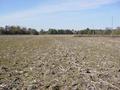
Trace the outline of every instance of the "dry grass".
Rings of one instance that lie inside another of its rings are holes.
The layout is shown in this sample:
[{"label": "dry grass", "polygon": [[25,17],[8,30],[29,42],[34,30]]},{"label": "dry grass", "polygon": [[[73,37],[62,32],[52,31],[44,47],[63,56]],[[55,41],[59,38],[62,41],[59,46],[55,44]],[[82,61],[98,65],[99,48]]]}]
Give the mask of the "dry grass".
[{"label": "dry grass", "polygon": [[71,36],[67,35],[69,36],[1,36],[0,39],[0,90],[120,90],[120,38],[102,37],[75,37]]}]

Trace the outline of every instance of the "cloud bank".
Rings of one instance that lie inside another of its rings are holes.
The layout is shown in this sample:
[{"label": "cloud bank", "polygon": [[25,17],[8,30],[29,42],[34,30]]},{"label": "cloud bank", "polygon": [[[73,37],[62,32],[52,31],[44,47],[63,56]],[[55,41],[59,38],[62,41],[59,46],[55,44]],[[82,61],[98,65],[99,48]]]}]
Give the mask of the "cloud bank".
[{"label": "cloud bank", "polygon": [[92,9],[102,7],[104,5],[106,5],[114,3],[120,1],[118,0],[60,0],[56,3],[54,3],[43,5],[37,6],[28,10],[20,11],[12,13],[2,16],[0,16],[1,23],[3,21],[12,21],[10,20],[16,21],[22,19],[27,19],[35,17],[41,14],[47,14],[51,13],[60,12],[67,11],[65,12],[70,11],[77,11],[85,9]]}]

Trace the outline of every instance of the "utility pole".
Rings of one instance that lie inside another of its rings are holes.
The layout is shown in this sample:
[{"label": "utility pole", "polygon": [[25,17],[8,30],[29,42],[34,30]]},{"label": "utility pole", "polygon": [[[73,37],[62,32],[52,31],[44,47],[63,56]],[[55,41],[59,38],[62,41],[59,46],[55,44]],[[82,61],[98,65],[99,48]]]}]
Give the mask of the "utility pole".
[{"label": "utility pole", "polygon": [[113,35],[113,23],[114,23],[113,19],[114,19],[112,15],[112,24],[111,22],[112,26],[111,31],[112,29],[111,35]]},{"label": "utility pole", "polygon": [[120,17],[118,15],[118,27],[120,27]]},{"label": "utility pole", "polygon": [[113,28],[113,15],[112,17],[112,30]]}]

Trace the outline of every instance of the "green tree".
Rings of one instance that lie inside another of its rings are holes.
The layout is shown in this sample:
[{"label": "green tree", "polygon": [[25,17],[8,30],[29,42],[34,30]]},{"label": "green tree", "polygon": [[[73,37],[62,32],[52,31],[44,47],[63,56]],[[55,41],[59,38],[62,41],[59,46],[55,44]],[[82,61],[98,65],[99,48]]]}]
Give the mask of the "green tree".
[{"label": "green tree", "polygon": [[61,29],[59,29],[58,32],[58,34],[65,34],[65,31]]},{"label": "green tree", "polygon": [[57,30],[55,29],[49,29],[48,32],[48,34],[58,34]]},{"label": "green tree", "polygon": [[46,34],[46,30],[45,32],[42,28],[40,31],[40,34]]}]

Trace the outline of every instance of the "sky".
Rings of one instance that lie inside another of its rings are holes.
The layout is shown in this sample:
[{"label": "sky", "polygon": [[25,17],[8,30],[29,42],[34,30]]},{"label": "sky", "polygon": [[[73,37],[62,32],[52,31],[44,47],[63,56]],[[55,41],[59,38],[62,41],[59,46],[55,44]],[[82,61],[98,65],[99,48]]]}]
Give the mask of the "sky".
[{"label": "sky", "polygon": [[[120,26],[120,0],[0,0],[0,26],[11,25],[18,25],[24,27],[29,27],[34,28],[39,30],[42,29],[54,28],[59,29],[76,29],[78,30],[88,28],[97,28],[97,29],[109,27],[114,27]],[[113,18],[113,26],[112,23],[112,16]]]}]

